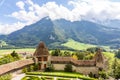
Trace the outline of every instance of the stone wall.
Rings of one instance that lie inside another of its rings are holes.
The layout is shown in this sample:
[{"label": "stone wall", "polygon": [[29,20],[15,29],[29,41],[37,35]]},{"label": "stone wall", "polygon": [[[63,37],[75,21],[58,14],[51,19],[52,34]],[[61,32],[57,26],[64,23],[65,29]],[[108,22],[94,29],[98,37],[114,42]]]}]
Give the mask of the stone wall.
[{"label": "stone wall", "polygon": [[[74,71],[85,74],[86,75],[87,75],[91,72],[94,74],[98,74],[98,70],[96,66],[89,66],[91,67],[83,66],[76,66],[72,65],[73,69],[73,71]],[[57,64],[53,63],[53,65],[56,71],[57,70],[64,70],[66,64],[61,64],[59,63],[60,64],[55,63]]]},{"label": "stone wall", "polygon": [[94,66],[92,67],[78,67],[76,68],[76,72],[82,73],[86,75],[87,75],[91,72],[94,74],[98,74],[98,69]]}]

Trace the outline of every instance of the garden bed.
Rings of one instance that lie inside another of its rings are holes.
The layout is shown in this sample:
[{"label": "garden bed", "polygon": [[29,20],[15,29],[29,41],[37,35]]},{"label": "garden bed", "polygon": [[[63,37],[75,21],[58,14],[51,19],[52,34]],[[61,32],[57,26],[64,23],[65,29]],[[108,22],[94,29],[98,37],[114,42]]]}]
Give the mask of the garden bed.
[{"label": "garden bed", "polygon": [[96,80],[96,79],[88,77],[85,76],[77,73],[73,73],[65,72],[29,72],[25,73],[28,75],[32,75],[45,76],[49,76],[58,77],[71,78],[76,78],[86,80]]}]

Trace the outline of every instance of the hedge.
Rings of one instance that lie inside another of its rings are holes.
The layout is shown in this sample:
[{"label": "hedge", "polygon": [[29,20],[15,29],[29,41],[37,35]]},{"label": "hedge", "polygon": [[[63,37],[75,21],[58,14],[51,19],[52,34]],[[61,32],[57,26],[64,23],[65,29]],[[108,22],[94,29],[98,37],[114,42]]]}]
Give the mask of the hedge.
[{"label": "hedge", "polygon": [[81,75],[77,73],[75,74],[76,73],[72,74],[74,73],[61,72],[28,72],[25,74],[30,75],[36,75],[47,76],[51,76],[55,77],[53,76],[60,77],[73,78],[77,78],[85,80],[96,80],[96,79],[84,76],[85,75]]}]

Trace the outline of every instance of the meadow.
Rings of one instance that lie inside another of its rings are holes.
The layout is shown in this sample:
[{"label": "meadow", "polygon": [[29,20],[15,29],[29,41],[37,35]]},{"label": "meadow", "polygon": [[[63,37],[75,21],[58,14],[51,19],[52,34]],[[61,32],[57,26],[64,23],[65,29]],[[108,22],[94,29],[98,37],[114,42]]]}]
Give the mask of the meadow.
[{"label": "meadow", "polygon": [[[63,46],[76,50],[86,50],[88,48],[95,47],[99,46],[97,45],[87,44],[78,42],[74,40],[70,39],[69,38],[68,42],[61,44]],[[13,52],[14,51],[16,51],[18,53],[24,53],[22,52],[30,53],[34,53],[35,49],[36,48],[23,48],[19,49],[0,49],[0,56],[4,55],[5,54],[9,54]],[[109,46],[100,46],[98,47],[102,47],[107,50],[110,50]],[[51,52],[53,50],[49,50],[51,54]],[[61,50],[64,51],[69,51],[67,50]]]},{"label": "meadow", "polygon": [[87,48],[96,47],[103,47],[105,49],[109,50],[111,48],[108,46],[95,45],[89,44],[81,43],[72,39],[69,39],[68,42],[67,42],[63,44],[60,44],[63,46],[77,50],[86,50]]}]

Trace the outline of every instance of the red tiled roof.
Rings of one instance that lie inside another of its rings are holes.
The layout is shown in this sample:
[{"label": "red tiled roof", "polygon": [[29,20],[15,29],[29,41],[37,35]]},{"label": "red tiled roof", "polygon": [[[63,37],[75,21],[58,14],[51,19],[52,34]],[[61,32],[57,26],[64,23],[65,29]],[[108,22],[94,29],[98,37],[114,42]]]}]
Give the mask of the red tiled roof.
[{"label": "red tiled roof", "polygon": [[51,56],[51,62],[54,63],[70,63],[77,66],[95,66],[95,61],[93,60],[76,60],[70,57],[61,57],[55,56]]},{"label": "red tiled roof", "polygon": [[10,63],[2,65],[0,65],[0,75],[1,75],[8,72],[16,69],[21,68],[28,65],[33,64],[35,62],[31,59],[27,59],[25,60],[21,60]]}]

